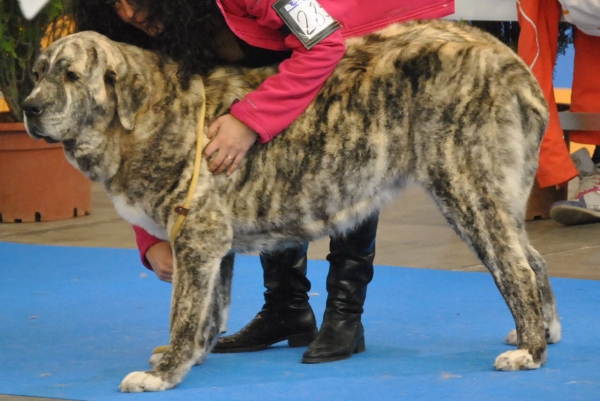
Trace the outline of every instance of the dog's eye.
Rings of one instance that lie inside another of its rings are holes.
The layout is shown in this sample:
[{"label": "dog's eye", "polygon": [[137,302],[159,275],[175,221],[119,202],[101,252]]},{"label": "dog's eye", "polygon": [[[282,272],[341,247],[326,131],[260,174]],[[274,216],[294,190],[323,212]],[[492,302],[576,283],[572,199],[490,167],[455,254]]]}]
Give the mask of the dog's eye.
[{"label": "dog's eye", "polygon": [[74,82],[79,80],[79,76],[75,73],[71,71],[69,71],[66,73],[66,77],[70,82]]},{"label": "dog's eye", "polygon": [[39,73],[37,71],[33,71],[32,74],[34,78],[35,81],[37,82],[39,79]]}]

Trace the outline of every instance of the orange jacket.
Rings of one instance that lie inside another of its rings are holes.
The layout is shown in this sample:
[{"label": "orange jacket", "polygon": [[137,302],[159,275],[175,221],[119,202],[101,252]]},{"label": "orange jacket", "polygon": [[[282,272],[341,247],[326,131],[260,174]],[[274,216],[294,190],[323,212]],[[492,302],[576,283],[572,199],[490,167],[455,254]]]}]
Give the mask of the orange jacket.
[{"label": "orange jacket", "polygon": [[[564,184],[579,174],[571,159],[560,124],[553,90],[553,71],[557,55],[559,26],[562,10],[558,0],[517,0],[517,8],[521,30],[518,46],[518,53],[530,67],[540,84],[550,108],[550,123],[542,143],[540,154],[540,163],[537,176],[540,187],[546,187]],[[600,37],[587,35],[575,28],[575,53],[571,108],[575,112],[600,112],[600,75],[597,70],[597,66],[600,62]],[[570,140],[579,143],[600,145],[600,132],[594,131],[582,132],[570,131]]]}]

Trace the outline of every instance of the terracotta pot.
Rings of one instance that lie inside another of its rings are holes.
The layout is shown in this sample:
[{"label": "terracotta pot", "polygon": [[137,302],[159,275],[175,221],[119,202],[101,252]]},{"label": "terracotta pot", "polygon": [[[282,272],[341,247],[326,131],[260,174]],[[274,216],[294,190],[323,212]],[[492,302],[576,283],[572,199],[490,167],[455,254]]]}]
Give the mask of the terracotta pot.
[{"label": "terracotta pot", "polygon": [[42,140],[34,140],[28,136],[22,123],[0,123],[0,223],[48,221],[66,219],[87,215],[91,209],[91,182],[66,161],[61,144],[48,144]]}]

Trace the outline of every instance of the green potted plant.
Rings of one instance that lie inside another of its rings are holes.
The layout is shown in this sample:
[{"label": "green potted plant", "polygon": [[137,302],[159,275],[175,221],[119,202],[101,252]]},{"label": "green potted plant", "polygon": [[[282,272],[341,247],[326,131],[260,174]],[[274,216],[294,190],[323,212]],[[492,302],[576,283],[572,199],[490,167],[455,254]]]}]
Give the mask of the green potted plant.
[{"label": "green potted plant", "polygon": [[65,12],[70,7],[67,0],[51,0],[30,20],[24,17],[19,6],[19,0],[0,0],[0,91],[3,96],[2,103],[6,111],[0,117],[0,223],[17,222],[49,221],[81,216],[89,213],[91,202],[91,183],[65,160],[60,144],[49,144],[31,139],[24,129],[21,104],[35,86],[31,71],[44,43],[65,35],[71,27]]}]

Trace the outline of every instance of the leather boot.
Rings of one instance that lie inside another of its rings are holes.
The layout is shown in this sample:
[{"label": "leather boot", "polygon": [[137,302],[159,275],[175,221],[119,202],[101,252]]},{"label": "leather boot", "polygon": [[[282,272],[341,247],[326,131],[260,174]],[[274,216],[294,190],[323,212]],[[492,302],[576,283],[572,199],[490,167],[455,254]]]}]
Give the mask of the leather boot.
[{"label": "leather boot", "polygon": [[264,284],[267,289],[264,294],[265,302],[261,311],[246,326],[236,333],[219,339],[212,351],[214,353],[250,352],[265,349],[276,343],[287,340],[290,347],[298,347],[307,346],[316,337],[317,331],[315,316],[308,302],[309,297],[307,293],[311,286],[306,276],[307,264],[307,243],[297,248],[291,248],[268,254],[261,254],[260,258],[264,273]]},{"label": "leather boot", "polygon": [[330,240],[330,253],[326,259],[331,263],[326,284],[328,296],[322,325],[316,339],[309,346],[302,359],[302,363],[316,363],[331,362],[350,358],[353,353],[365,352],[364,330],[361,319],[368,283],[373,279],[373,263],[375,255],[375,239],[379,214],[375,214],[346,236],[339,236]]}]

